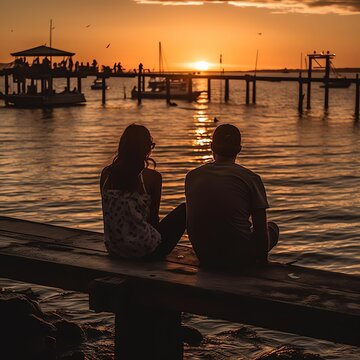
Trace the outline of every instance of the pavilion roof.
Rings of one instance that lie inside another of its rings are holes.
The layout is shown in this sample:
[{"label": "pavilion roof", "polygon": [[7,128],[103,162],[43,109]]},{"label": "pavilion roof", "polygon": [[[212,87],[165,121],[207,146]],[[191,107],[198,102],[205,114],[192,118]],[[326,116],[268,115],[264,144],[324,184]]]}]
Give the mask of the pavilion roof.
[{"label": "pavilion roof", "polygon": [[13,56],[63,56],[72,56],[76,54],[74,53],[65,51],[45,46],[46,45],[43,45],[29,49],[13,53],[10,54]]}]

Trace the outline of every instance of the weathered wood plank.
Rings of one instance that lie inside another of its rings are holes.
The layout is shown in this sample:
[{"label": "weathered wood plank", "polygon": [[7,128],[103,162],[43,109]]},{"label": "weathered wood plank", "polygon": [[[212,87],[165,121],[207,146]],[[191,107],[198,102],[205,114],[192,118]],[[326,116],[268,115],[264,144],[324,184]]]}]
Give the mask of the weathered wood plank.
[{"label": "weathered wood plank", "polygon": [[[99,233],[44,224],[5,217],[0,217],[0,235],[15,239],[28,240],[29,242],[56,243],[57,246],[67,246],[87,250],[94,250],[107,253],[103,243],[103,234]],[[359,287],[358,283],[353,281],[354,277],[351,275],[306,268],[293,265],[291,266],[281,265],[274,267],[253,269],[243,273],[259,278],[263,278],[271,280],[292,283],[297,283],[317,287],[346,291],[359,292]],[[184,265],[198,266],[198,262],[192,249],[186,246],[178,245],[171,254],[167,258],[168,262]],[[294,274],[295,278],[288,275]]]},{"label": "weathered wood plank", "polygon": [[[110,259],[102,247],[101,234],[34,223],[17,220],[13,221],[3,217],[0,221],[0,276],[73,290],[87,291],[89,283],[96,278],[124,276],[134,283],[139,301],[144,298],[148,304],[155,306],[163,306],[175,311],[183,311],[261,326],[331,340],[358,345],[360,329],[360,277],[338,274],[292,266],[273,266],[260,269],[254,269],[238,274],[223,274],[216,272],[208,272],[186,263],[187,259],[193,256],[188,250],[183,248],[172,255],[176,259],[165,262],[136,262]],[[288,273],[297,273],[295,279],[289,277]]]}]

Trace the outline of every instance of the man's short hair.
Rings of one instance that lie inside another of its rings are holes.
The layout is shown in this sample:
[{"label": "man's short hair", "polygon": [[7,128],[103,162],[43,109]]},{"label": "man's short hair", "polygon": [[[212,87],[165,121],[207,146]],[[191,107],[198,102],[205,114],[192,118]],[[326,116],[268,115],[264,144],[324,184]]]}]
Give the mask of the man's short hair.
[{"label": "man's short hair", "polygon": [[229,124],[223,124],[218,126],[215,130],[213,134],[211,147],[213,152],[216,154],[227,157],[234,157],[240,152],[241,148],[241,134],[238,128],[233,125]]}]

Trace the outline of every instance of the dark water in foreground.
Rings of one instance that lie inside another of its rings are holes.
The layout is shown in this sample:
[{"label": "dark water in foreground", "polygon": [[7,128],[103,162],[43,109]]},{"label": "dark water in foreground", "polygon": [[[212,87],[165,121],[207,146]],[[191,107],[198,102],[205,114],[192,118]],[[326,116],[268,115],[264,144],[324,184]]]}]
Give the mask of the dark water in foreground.
[{"label": "dark water in foreground", "polygon": [[[133,81],[111,79],[107,105],[101,106],[101,92],[88,90],[91,78],[83,83],[88,102],[85,106],[47,110],[20,110],[0,108],[0,213],[4,215],[70,227],[102,231],[101,205],[98,188],[98,178],[101,170],[110,160],[116,148],[119,136],[128,123],[137,122],[149,127],[156,143],[154,157],[163,176],[164,187],[161,214],[165,214],[183,199],[183,180],[186,172],[211,158],[209,146],[211,134],[215,127],[213,118],[217,116],[221,123],[231,122],[241,128],[243,136],[243,151],[237,161],[262,175],[271,205],[268,218],[278,223],[281,229],[281,239],[272,256],[273,260],[297,260],[299,265],[360,275],[360,200],[359,191],[360,137],[359,124],[354,121],[354,88],[331,90],[330,107],[328,114],[323,113],[323,90],[314,85],[312,110],[299,117],[297,113],[297,85],[288,83],[258,83],[258,105],[244,106],[245,92],[243,83],[230,82],[230,100],[228,104],[220,102],[220,94],[224,92],[219,83],[213,82],[212,103],[201,100],[197,103],[178,102],[178,107],[167,107],[164,101],[145,100],[139,108],[133,100],[123,100],[123,85],[129,94]],[[186,348],[187,359],[252,359],[264,352],[285,344],[291,344],[330,359],[359,359],[357,348],[316,340],[184,314],[184,322],[196,327],[206,335],[205,344],[200,349]],[[98,329],[112,331],[112,316],[102,315],[95,316],[89,312],[86,295],[39,287],[32,288],[39,293],[44,309],[59,309],[69,318],[84,324],[92,324]],[[86,343],[85,349],[89,359],[105,358],[111,352],[112,339],[104,335],[99,340]],[[0,286],[20,289],[26,286],[3,280]],[[201,89],[207,88],[204,82],[196,85]]]}]

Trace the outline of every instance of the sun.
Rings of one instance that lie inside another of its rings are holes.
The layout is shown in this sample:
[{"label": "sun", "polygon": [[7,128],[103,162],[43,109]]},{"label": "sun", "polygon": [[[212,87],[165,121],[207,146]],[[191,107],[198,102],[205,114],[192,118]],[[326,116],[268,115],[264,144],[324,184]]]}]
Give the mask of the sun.
[{"label": "sun", "polygon": [[207,71],[209,69],[210,65],[207,61],[197,61],[199,62],[195,62],[194,65],[195,68],[200,71]]}]

